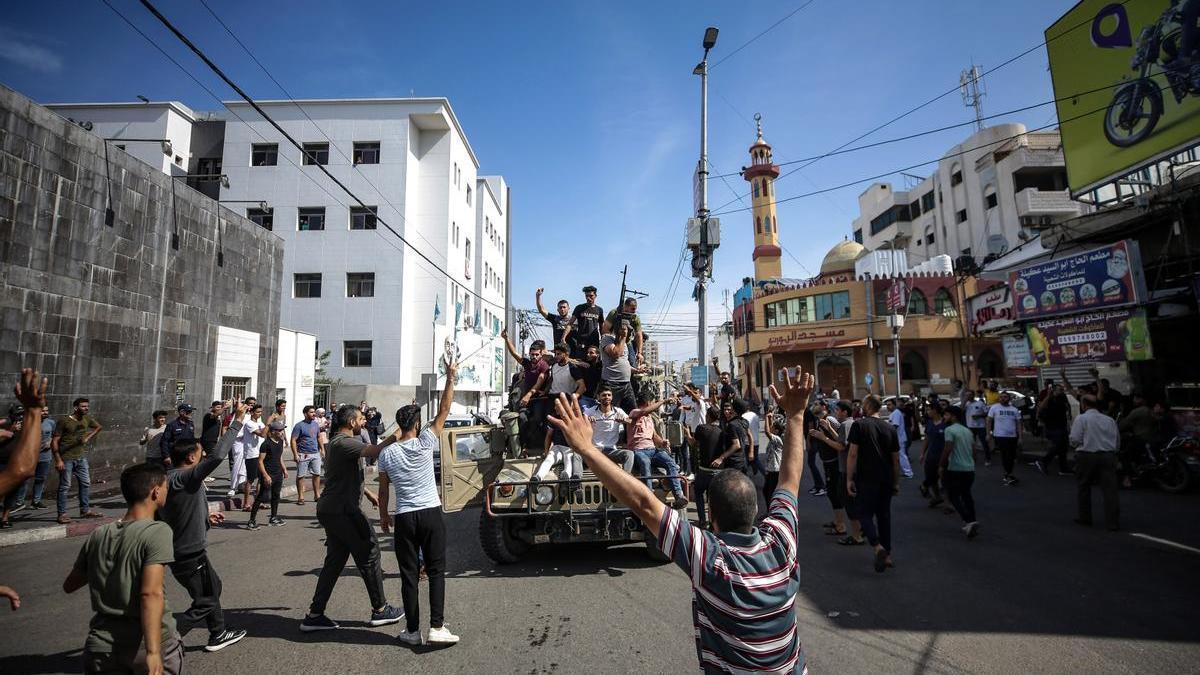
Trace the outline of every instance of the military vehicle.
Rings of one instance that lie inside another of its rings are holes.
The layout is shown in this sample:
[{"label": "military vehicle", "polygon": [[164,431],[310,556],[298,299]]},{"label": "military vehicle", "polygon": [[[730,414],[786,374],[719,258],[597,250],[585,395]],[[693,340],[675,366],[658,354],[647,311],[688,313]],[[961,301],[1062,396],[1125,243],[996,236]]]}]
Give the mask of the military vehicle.
[{"label": "military vehicle", "polygon": [[[522,458],[513,421],[506,425],[477,425],[443,429],[441,442],[439,485],[445,512],[457,512],[468,506],[480,506],[479,538],[485,554],[498,564],[516,563],[527,555],[534,545],[580,542],[626,543],[644,541],[648,556],[657,561],[668,561],[658,549],[653,531],[638,520],[631,510],[614,499],[590,470],[585,471],[579,484],[584,498],[578,501],[574,499],[575,484],[552,476],[535,483],[529,481],[540,462],[540,451],[528,453],[534,457]],[[667,504],[672,504],[670,485],[663,475],[651,479],[655,494]]]}]

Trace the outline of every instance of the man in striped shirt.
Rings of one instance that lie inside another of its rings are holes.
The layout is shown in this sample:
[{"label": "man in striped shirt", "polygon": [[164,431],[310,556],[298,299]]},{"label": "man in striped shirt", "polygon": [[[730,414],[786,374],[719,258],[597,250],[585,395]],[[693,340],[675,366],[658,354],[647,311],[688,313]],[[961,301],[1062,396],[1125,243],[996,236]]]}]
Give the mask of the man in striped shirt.
[{"label": "man in striped shirt", "polygon": [[791,419],[786,433],[778,487],[772,498],[768,515],[756,528],[757,496],[753,483],[742,472],[726,469],[714,476],[707,490],[712,522],[712,532],[695,527],[656,497],[644,484],[609,461],[593,446],[591,424],[581,411],[576,398],[559,397],[550,421],[561,429],[570,446],[582,456],[608,490],[656,532],[659,548],[689,575],[693,590],[693,620],[696,630],[697,655],[701,672],[806,673],[805,657],[796,627],[795,600],[801,576],[797,556],[797,492],[804,462],[803,438],[793,430],[803,428],[803,412],[814,382],[811,374],[797,373],[795,377],[787,376],[787,389],[783,396],[772,392]]}]

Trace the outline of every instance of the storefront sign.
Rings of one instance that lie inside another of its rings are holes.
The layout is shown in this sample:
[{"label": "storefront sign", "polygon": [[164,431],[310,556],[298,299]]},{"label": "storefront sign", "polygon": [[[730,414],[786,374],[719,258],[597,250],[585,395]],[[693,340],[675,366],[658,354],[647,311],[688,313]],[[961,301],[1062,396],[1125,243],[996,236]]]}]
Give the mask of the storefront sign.
[{"label": "storefront sign", "polygon": [[1005,364],[1007,368],[1014,368],[1027,367],[1032,365],[1032,357],[1026,335],[1005,337],[1002,342],[1004,354]]},{"label": "storefront sign", "polygon": [[185,380],[176,380],[176,386],[175,399],[176,405],[182,404],[184,400],[184,396],[186,388]]},{"label": "storefront sign", "polygon": [[1017,321],[1078,312],[1086,312],[1140,303],[1145,297],[1144,279],[1136,242],[1124,240],[1108,246],[1046,262],[1039,263],[1010,272],[1009,282],[1015,297],[1014,310]]},{"label": "storefront sign", "polygon": [[768,347],[774,347],[791,346],[797,343],[808,343],[829,340],[836,340],[845,336],[845,329],[809,330],[797,330],[793,329],[784,334],[768,338]]},{"label": "storefront sign", "polygon": [[1083,361],[1137,361],[1153,359],[1149,331],[1144,310],[1140,308],[1114,310],[1074,315],[1030,324],[1027,329],[1033,364],[1040,366],[1066,364]]},{"label": "storefront sign", "polygon": [[969,313],[970,329],[972,333],[977,335],[983,332],[988,332],[1011,326],[1014,321],[1014,315],[1012,295],[1008,286],[1002,285],[967,299]]}]

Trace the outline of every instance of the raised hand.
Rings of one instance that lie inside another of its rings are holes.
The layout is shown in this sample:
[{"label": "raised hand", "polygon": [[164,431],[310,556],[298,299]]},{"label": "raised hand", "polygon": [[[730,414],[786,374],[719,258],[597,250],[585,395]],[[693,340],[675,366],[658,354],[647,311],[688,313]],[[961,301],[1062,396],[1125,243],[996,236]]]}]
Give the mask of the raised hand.
[{"label": "raised hand", "polygon": [[578,396],[573,394],[569,399],[565,393],[561,393],[555,401],[556,415],[548,416],[550,423],[561,430],[570,447],[576,450],[592,447],[592,423],[582,412],[578,402]]},{"label": "raised hand", "polygon": [[802,416],[812,391],[814,383],[813,374],[804,372],[801,368],[797,368],[795,377],[792,376],[791,370],[786,368],[782,370],[784,376],[786,388],[781,394],[773,383],[770,387],[770,392],[783,410],[791,417],[798,417]]},{"label": "raised hand", "polygon": [[42,408],[46,407],[45,396],[48,386],[47,378],[39,378],[37,371],[26,367],[20,372],[18,382],[14,389],[15,397],[25,409]]}]

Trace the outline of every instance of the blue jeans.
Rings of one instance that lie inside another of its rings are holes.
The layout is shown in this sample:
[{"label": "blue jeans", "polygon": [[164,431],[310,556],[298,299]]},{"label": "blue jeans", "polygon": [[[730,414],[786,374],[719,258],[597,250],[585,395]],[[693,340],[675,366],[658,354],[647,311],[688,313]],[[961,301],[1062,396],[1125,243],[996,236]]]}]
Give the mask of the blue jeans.
[{"label": "blue jeans", "polygon": [[65,515],[67,511],[67,501],[72,475],[79,482],[79,501],[81,514],[90,511],[90,473],[87,457],[77,459],[64,459],[64,469],[59,472],[59,482],[57,498],[57,511],[60,516]]},{"label": "blue jeans", "polygon": [[[45,481],[52,464],[52,452],[46,449],[39,454],[35,475],[32,480],[33,482],[33,502],[41,502],[43,497],[44,487]],[[17,490],[15,500],[19,504],[23,504],[29,485],[29,481],[25,481]]]},{"label": "blue jeans", "polygon": [[678,467],[670,454],[663,450],[656,448],[652,449],[635,450],[635,470],[645,479],[646,485],[650,487],[651,468],[660,467],[666,470],[670,479],[673,493],[682,494],[682,485],[680,480]]}]

